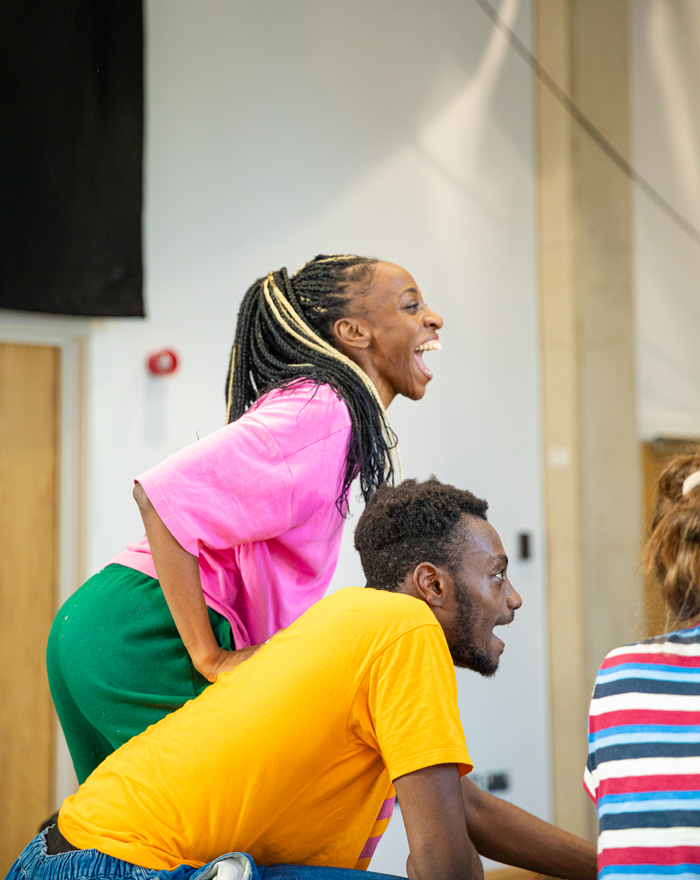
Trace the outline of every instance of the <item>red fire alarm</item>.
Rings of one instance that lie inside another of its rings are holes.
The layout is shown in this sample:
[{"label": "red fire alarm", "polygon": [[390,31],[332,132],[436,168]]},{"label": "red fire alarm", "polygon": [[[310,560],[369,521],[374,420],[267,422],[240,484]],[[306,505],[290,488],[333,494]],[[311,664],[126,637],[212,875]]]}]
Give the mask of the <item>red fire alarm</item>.
[{"label": "red fire alarm", "polygon": [[151,373],[155,375],[165,375],[173,373],[177,369],[178,363],[178,357],[174,351],[167,349],[163,349],[150,356],[148,360],[148,368]]}]

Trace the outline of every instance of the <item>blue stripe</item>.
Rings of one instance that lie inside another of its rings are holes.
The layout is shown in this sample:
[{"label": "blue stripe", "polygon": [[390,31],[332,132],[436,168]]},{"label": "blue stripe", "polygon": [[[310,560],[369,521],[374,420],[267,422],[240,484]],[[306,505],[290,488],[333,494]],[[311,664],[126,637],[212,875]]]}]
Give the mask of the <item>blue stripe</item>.
[{"label": "blue stripe", "polygon": [[672,877],[676,880],[696,880],[700,872],[700,865],[610,865],[598,874],[599,878],[607,880],[630,880],[633,876],[637,880],[656,880],[660,877]]},{"label": "blue stripe", "polygon": [[607,675],[621,669],[633,669],[638,670],[655,669],[661,671],[671,672],[686,671],[695,671],[700,672],[700,665],[691,665],[684,662],[691,660],[696,664],[700,661],[700,655],[693,655],[687,657],[683,655],[674,655],[682,662],[678,663],[662,663],[654,662],[652,654],[649,660],[642,661],[636,660],[623,660],[612,665],[600,668],[598,674],[601,675]]},{"label": "blue stripe", "polygon": [[696,641],[700,640],[700,625],[686,630],[682,629],[678,630],[658,636],[643,640],[642,642],[631,644],[627,646],[631,650],[641,645],[646,645],[663,644],[668,642],[673,643]]},{"label": "blue stripe", "polygon": [[700,811],[688,809],[693,803],[686,803],[686,808],[672,811],[656,810],[613,813],[600,816],[600,829],[601,833],[607,830],[650,829],[693,828],[700,829]]},{"label": "blue stripe", "polygon": [[695,696],[700,695],[700,681],[694,681],[687,678],[677,681],[661,680],[637,676],[607,681],[597,681],[594,693],[594,699],[598,699],[632,692],[668,695]]},{"label": "blue stripe", "polygon": [[700,682],[700,671],[699,667],[685,668],[674,666],[662,666],[658,664],[646,664],[630,663],[628,664],[621,664],[608,669],[601,669],[598,674],[598,680],[602,683],[628,678],[638,678],[669,681],[691,681]]},{"label": "blue stripe", "polygon": [[646,864],[628,865],[610,865],[605,867],[600,870],[599,875],[603,877],[612,873],[629,875],[638,873],[656,876],[660,874],[667,875],[671,875],[679,873],[686,873],[695,874],[700,873],[700,865],[684,863],[676,865],[650,865]]},{"label": "blue stripe", "polygon": [[687,734],[665,733],[658,733],[652,736],[641,733],[635,734],[622,734],[602,738],[595,742],[591,742],[589,751],[594,752],[601,748],[623,744],[626,745],[631,745],[635,743],[700,743],[700,733]]},{"label": "blue stripe", "polygon": [[677,630],[665,636],[656,637],[645,641],[645,643],[649,643],[667,641],[673,642],[697,640],[700,636],[700,625],[692,629],[688,630]]},{"label": "blue stripe", "polygon": [[668,797],[651,801],[629,801],[625,803],[619,803],[599,804],[598,811],[599,816],[610,814],[630,812],[638,813],[642,812],[684,810],[695,810],[700,811],[700,797],[693,799],[676,799]]},{"label": "blue stripe", "polygon": [[644,733],[648,734],[665,733],[693,733],[700,736],[700,725],[649,724],[632,724],[628,725],[617,725],[605,728],[593,733],[589,733],[589,741],[592,742],[610,736],[614,736],[618,734],[631,734]]},{"label": "blue stripe", "polygon": [[624,743],[612,746],[604,744],[599,744],[594,753],[589,755],[589,759],[599,767],[606,761],[617,761],[642,758],[663,757],[671,758],[700,757],[700,742],[685,743],[681,742],[643,742],[639,743]]},{"label": "blue stripe", "polygon": [[667,790],[660,791],[644,791],[605,795],[600,798],[598,802],[600,804],[624,803],[630,801],[653,801],[664,800],[670,798],[674,800],[691,800],[700,799],[700,790],[685,791]]}]

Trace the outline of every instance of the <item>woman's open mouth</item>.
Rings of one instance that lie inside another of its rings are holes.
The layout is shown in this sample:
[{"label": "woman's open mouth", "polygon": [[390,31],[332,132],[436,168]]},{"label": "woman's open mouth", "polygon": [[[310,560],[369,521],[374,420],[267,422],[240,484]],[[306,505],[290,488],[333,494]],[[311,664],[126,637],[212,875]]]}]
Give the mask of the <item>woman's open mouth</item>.
[{"label": "woman's open mouth", "polygon": [[417,347],[414,353],[414,358],[420,370],[429,380],[433,378],[433,373],[427,366],[424,361],[422,356],[423,352],[437,350],[441,350],[442,346],[438,340],[432,340]]}]

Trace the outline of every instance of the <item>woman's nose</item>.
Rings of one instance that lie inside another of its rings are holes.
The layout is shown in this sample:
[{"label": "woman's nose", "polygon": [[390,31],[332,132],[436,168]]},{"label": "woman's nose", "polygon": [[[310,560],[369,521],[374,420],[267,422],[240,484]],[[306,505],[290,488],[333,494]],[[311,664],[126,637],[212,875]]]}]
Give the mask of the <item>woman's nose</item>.
[{"label": "woman's nose", "polygon": [[424,320],[426,325],[433,328],[440,329],[443,325],[443,320],[441,316],[428,307],[425,316]]}]

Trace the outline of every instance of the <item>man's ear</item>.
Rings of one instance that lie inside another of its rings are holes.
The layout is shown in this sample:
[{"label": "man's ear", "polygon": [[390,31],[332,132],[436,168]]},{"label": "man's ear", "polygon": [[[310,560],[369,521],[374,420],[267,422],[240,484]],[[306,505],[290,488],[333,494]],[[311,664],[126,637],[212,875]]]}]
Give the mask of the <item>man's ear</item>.
[{"label": "man's ear", "polygon": [[350,349],[355,350],[368,348],[371,342],[372,337],[371,328],[368,322],[362,318],[353,316],[344,316],[336,321],[333,327],[333,333],[338,343],[341,350],[345,350]]},{"label": "man's ear", "polygon": [[445,598],[446,572],[442,569],[429,562],[421,562],[414,570],[412,580],[419,597],[433,608],[442,607]]}]

